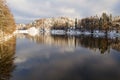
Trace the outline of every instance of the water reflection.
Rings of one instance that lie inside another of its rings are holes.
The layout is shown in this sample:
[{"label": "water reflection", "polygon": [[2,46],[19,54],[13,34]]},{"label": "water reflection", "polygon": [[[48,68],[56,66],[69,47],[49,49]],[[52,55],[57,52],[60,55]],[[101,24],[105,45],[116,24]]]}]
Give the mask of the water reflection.
[{"label": "water reflection", "polygon": [[106,37],[108,36],[104,37],[95,37],[91,35],[87,36],[83,35],[79,36],[75,36],[61,35],[43,35],[31,36],[27,34],[19,34],[18,37],[21,38],[26,38],[31,40],[39,44],[53,45],[65,47],[73,47],[71,48],[81,47],[81,46],[85,48],[92,49],[90,50],[96,51],[98,50],[101,54],[108,53],[110,53],[110,49],[112,48],[116,50],[120,51],[120,38],[116,37],[112,38]]},{"label": "water reflection", "polygon": [[[27,34],[18,34],[17,37],[17,44],[15,37],[11,39],[10,40],[0,44],[0,80],[120,80],[120,68],[119,70],[120,64],[120,38],[116,37],[116,38],[103,37],[85,36],[81,35],[81,36],[55,35],[41,35],[31,36]],[[14,60],[14,56],[15,54],[16,58]],[[16,69],[15,70],[15,65],[17,65]],[[100,54],[105,54],[106,52],[106,55],[102,55]]]},{"label": "water reflection", "polygon": [[[98,37],[98,38],[91,36],[68,36],[64,35],[60,36],[52,35],[44,35],[32,36],[25,34],[21,34],[16,37],[18,37],[17,39],[16,54],[17,58],[15,59],[15,63],[17,66],[16,70],[13,73],[14,76],[13,76],[11,80],[120,80],[120,58],[119,45],[120,39],[118,38],[113,38],[103,37],[105,38]],[[108,53],[104,55],[99,54],[102,53]]]},{"label": "water reflection", "polygon": [[5,42],[0,44],[0,80],[9,80],[11,78],[13,70],[14,70],[15,66],[13,62],[14,62],[14,58],[16,46],[16,41],[15,37]]}]

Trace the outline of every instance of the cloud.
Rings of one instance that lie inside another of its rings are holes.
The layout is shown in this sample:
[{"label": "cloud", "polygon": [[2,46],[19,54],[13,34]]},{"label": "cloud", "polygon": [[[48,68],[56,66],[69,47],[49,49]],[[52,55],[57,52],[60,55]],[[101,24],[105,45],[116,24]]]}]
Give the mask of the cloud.
[{"label": "cloud", "polygon": [[120,8],[119,10],[120,6],[120,2],[118,2],[118,4],[117,2],[113,8],[114,12],[114,14],[116,14],[118,16],[120,16]]},{"label": "cloud", "polygon": [[[16,0],[7,0],[7,2],[14,16],[15,16],[16,22],[20,22],[27,21],[25,20],[31,18],[32,18],[36,19],[34,18],[41,18],[45,17],[43,18],[52,17],[64,16],[77,17],[83,17],[90,16],[98,14],[101,14],[103,12],[114,13],[114,15],[117,15],[119,11],[119,5],[118,5],[120,2],[119,0],[98,0],[100,1],[96,0],[18,0],[20,1]],[[18,16],[24,19],[23,21],[21,20],[23,19],[19,19]],[[32,20],[28,20],[28,22],[30,21]]]},{"label": "cloud", "polygon": [[[71,79],[76,80],[76,76],[77,78],[77,80],[84,79],[85,79],[87,75],[88,80],[89,79],[96,80],[99,78],[102,80],[106,79],[107,80],[111,80],[118,79],[120,78],[119,76],[120,72],[119,69],[120,65],[119,64],[119,60],[116,59],[118,58],[113,57],[114,55],[115,54],[111,55],[110,54],[106,55],[97,54],[97,52],[94,53],[96,54],[92,54],[90,51],[83,48],[78,48],[78,49],[71,52],[71,51],[66,52],[62,53],[59,49],[63,49],[61,48],[52,48],[47,46],[47,50],[46,48],[39,51],[40,45],[38,49],[36,49],[37,48],[33,46],[32,49],[32,51],[30,47],[29,46],[30,51],[26,53],[28,50],[24,49],[25,53],[21,53],[16,61],[16,65],[18,65],[16,71],[14,71],[13,79],[16,80],[51,80],[55,80],[56,78],[61,80],[62,79],[68,80]],[[49,55],[49,57],[45,57],[45,55]],[[37,50],[39,52],[34,52],[34,49],[35,51]],[[48,51],[48,53],[45,52]],[[112,75],[111,76],[111,77],[108,76]]]}]

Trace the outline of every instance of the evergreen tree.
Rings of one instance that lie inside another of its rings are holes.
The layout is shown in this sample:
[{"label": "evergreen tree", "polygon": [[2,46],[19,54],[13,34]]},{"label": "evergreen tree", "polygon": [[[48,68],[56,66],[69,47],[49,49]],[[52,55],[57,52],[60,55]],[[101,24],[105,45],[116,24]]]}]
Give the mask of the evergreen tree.
[{"label": "evergreen tree", "polygon": [[77,23],[78,25],[77,21],[77,17],[75,20],[75,30],[77,27]]}]

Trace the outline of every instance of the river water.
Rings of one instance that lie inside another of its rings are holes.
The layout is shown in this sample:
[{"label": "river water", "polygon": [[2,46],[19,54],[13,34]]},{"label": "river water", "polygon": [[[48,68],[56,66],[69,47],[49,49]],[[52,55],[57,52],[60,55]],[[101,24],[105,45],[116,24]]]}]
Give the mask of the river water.
[{"label": "river water", "polygon": [[[2,76],[1,80],[51,80],[120,80],[120,38],[116,37],[111,38],[107,37],[95,37],[91,35],[87,36],[82,35],[80,36],[60,35],[41,35],[31,36],[27,34],[18,34],[13,42],[15,42],[16,43],[12,44],[5,43],[9,46],[4,46],[6,49],[4,53],[7,53],[12,52],[13,54],[10,59],[9,56],[5,59],[4,57],[2,58],[3,62],[0,62],[4,65],[10,65],[8,66],[3,66],[3,70],[5,71],[6,69],[6,72],[1,72]],[[1,47],[1,52],[3,53],[2,49]],[[5,62],[7,64],[4,64],[4,60]],[[5,78],[7,79],[2,79]]]}]

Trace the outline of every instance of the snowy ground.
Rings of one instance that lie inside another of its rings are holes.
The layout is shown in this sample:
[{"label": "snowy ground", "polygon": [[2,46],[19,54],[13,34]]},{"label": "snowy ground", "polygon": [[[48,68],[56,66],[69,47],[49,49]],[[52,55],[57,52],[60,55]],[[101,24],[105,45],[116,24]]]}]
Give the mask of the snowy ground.
[{"label": "snowy ground", "polygon": [[[0,38],[0,43],[3,42],[7,41],[8,40],[15,35],[20,33],[24,33],[28,34],[32,36],[43,34],[43,33],[48,35],[52,34],[53,35],[74,35],[72,36],[77,35],[93,35],[95,37],[102,37],[106,36],[106,34],[103,32],[101,32],[97,31],[97,30],[92,33],[88,31],[83,32],[75,30],[70,30],[66,32],[65,30],[57,30],[45,31],[43,32],[42,30],[42,32],[37,29],[34,27],[31,28],[27,30],[16,30],[13,34],[5,36],[2,38]],[[111,39],[118,37],[120,37],[120,33],[116,33],[116,31],[112,30],[114,31],[109,31],[107,35],[108,39],[109,38],[113,38]]]},{"label": "snowy ground", "polygon": [[[44,33],[45,35],[45,33],[54,35],[91,35],[91,34],[96,37],[101,37],[107,35],[105,33],[100,31],[96,30],[92,33],[88,31],[80,32],[82,31],[75,30],[71,30],[67,31],[63,30],[55,30],[47,31],[43,31],[39,30],[34,27],[31,28],[27,30],[17,30],[16,33],[26,33],[32,36],[33,36]],[[108,32],[107,36],[110,37],[120,37],[120,33],[116,33],[116,31],[114,30],[112,31],[108,31]],[[48,32],[49,32],[50,33],[48,33]]]},{"label": "snowy ground", "polygon": [[60,35],[65,35],[67,33],[63,30],[51,30],[50,34],[51,32],[51,34]]},{"label": "snowy ground", "polygon": [[16,32],[12,33],[14,34],[5,35],[2,37],[0,37],[0,44],[1,44],[7,41],[12,38],[12,37],[16,35]]}]

